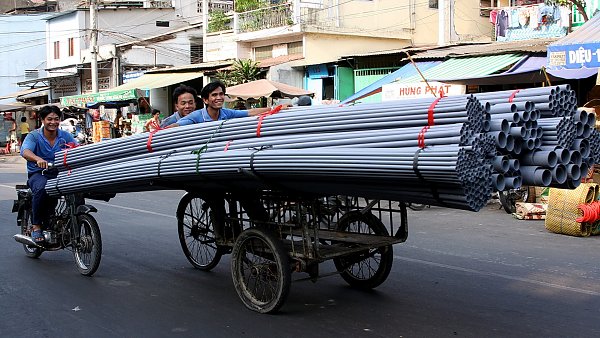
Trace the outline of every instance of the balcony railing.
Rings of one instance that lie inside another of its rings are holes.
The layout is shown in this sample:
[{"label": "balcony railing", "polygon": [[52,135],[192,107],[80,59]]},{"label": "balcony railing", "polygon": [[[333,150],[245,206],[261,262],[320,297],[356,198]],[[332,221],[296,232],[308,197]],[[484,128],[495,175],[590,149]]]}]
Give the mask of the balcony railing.
[{"label": "balcony railing", "polygon": [[256,31],[265,29],[281,27],[292,25],[294,23],[292,14],[293,12],[291,3],[285,3],[287,4],[278,5],[236,14],[237,18],[237,33],[244,33]]}]

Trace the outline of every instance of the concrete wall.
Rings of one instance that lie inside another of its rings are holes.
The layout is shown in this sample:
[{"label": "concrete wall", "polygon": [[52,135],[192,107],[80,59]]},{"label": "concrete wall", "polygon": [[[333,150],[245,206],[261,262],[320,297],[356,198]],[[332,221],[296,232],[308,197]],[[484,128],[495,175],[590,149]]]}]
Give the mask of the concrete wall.
[{"label": "concrete wall", "polygon": [[304,58],[303,63],[308,65],[325,63],[335,61],[342,56],[354,55],[369,52],[403,48],[409,45],[409,41],[403,40],[376,38],[368,38],[356,36],[332,35],[310,33],[305,35],[304,50]]},{"label": "concrete wall", "polygon": [[237,38],[233,32],[221,32],[219,33],[215,33],[207,34],[204,40],[204,62],[216,61],[221,60],[234,59],[238,57]]},{"label": "concrete wall", "polygon": [[[85,29],[85,13],[81,11],[72,11],[56,17],[51,18],[47,21],[46,34],[46,48],[47,68],[53,68],[62,67],[79,64],[81,59],[81,50],[87,48]],[[68,56],[69,41],[70,37],[74,39],[74,56]],[[54,59],[54,43],[58,41],[59,49],[59,59]]]},{"label": "concrete wall", "polygon": [[[39,76],[45,76],[44,72],[46,57],[46,50],[45,31],[46,23],[44,19],[48,14],[41,14],[39,15],[4,15],[0,16],[0,57],[0,96],[8,94],[25,89],[17,86],[17,82],[25,81],[25,69],[39,69]],[[4,103],[14,101],[14,98],[0,101]]]},{"label": "concrete wall", "polygon": [[[446,33],[445,37],[446,43],[462,41],[491,41],[491,24],[488,17],[483,17],[479,15],[479,0],[446,0]],[[439,24],[438,9],[429,9],[427,2],[420,2],[415,6],[414,23],[414,33],[412,38],[415,45],[434,45],[438,43],[438,30]]]}]

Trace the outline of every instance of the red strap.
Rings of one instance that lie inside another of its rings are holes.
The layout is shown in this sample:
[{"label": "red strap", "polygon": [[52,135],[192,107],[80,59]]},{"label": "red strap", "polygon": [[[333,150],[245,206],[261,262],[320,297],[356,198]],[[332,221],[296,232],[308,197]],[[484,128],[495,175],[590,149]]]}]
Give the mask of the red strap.
[{"label": "red strap", "polygon": [[516,95],[520,90],[521,89],[518,89],[514,91],[509,97],[508,102],[511,103],[512,103]]},{"label": "red strap", "polygon": [[65,146],[63,157],[63,164],[68,171],[68,175],[70,175],[72,170],[70,167],[67,162],[67,158],[68,150],[74,148],[78,146],[78,145],[72,142],[68,143],[66,143]]},{"label": "red strap", "polygon": [[425,148],[425,134],[430,127],[431,126],[426,126],[422,128],[418,135],[418,144],[419,148]]},{"label": "red strap", "polygon": [[428,110],[428,126],[433,126],[434,124],[434,111],[435,107],[438,103],[443,97],[443,96],[439,98],[438,98],[432,102]]},{"label": "red strap", "polygon": [[150,132],[148,137],[146,146],[148,150],[148,152],[153,152],[152,145],[151,145],[153,137],[154,134],[161,130],[163,130],[163,128],[159,128]]},{"label": "red strap", "polygon": [[267,116],[272,115],[277,113],[281,110],[283,106],[282,105],[278,105],[269,111],[261,114],[259,115],[257,129],[256,133],[257,137],[261,137],[260,133],[262,125],[263,119]]},{"label": "red strap", "polygon": [[224,153],[226,151],[228,151],[229,147],[232,142],[232,140],[229,140],[226,144],[224,149]]}]

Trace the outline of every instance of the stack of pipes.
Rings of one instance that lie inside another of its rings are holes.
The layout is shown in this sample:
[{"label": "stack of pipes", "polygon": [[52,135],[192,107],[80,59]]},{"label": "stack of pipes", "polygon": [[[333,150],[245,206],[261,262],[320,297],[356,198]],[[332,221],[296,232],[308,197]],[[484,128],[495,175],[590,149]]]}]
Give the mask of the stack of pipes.
[{"label": "stack of pipes", "polygon": [[600,159],[596,151],[600,142],[599,133],[594,128],[596,115],[577,109],[576,95],[567,84],[563,86],[526,89],[488,93],[474,94],[478,99],[491,106],[490,111],[491,116],[489,125],[484,126],[495,139],[499,155],[493,159],[494,168],[493,181],[496,190],[517,188],[521,185],[551,186],[561,188],[576,188],[590,166]]},{"label": "stack of pipes", "polygon": [[384,198],[477,210],[485,205],[492,191],[531,185],[571,188],[577,186],[586,167],[600,159],[600,134],[593,128],[596,116],[576,109],[575,93],[566,86],[560,86],[447,97],[439,99],[416,99],[342,107],[332,106],[298,107],[280,113],[172,128],[65,150],[56,154],[56,163],[61,171],[57,179],[47,181],[47,190],[52,195],[96,190],[116,193],[170,188],[193,189],[288,189],[302,193],[325,194],[342,194],[375,198]]},{"label": "stack of pipes", "polygon": [[440,100],[425,99],[346,107],[295,108],[289,111],[264,116],[212,122],[168,129],[66,150],[56,154],[56,162],[61,171],[57,179],[49,180],[46,188],[51,196],[85,191],[126,192],[178,187],[200,189],[211,187],[223,189],[248,189],[283,188],[302,193],[325,194],[342,194],[417,202],[474,210],[482,208],[491,195],[491,169],[490,152],[495,151],[491,136],[481,133],[486,121],[485,107],[474,97],[467,95]]}]

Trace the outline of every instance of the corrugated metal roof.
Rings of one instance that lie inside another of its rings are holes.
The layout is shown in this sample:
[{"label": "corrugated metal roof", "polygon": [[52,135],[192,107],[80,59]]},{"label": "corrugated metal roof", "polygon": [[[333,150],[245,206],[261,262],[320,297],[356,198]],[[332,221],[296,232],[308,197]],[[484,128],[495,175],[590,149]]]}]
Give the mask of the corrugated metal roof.
[{"label": "corrugated metal roof", "polygon": [[191,71],[195,70],[199,71],[206,70],[217,69],[228,66],[233,64],[234,60],[225,60],[221,61],[213,61],[186,65],[174,67],[158,68],[160,69],[150,70],[146,72],[147,74],[152,73],[170,73],[180,71]]},{"label": "corrugated metal roof", "polygon": [[364,57],[380,55],[398,54],[408,52],[416,59],[433,58],[442,59],[450,56],[471,55],[490,55],[506,53],[546,53],[547,45],[557,40],[557,38],[550,38],[548,39],[540,39],[525,41],[497,42],[475,42],[441,46],[421,46],[419,47],[413,46],[400,49],[394,49],[355,54],[341,57],[340,59],[346,59],[356,57]]},{"label": "corrugated metal roof", "polygon": [[560,45],[576,44],[589,43],[600,42],[600,14],[597,14],[576,30],[562,38],[551,44],[551,46]]},{"label": "corrugated metal roof", "polygon": [[[399,79],[411,77],[418,73],[415,67],[412,63],[408,63],[397,70],[387,75],[364,88],[354,94],[340,103],[342,104],[346,104],[377,93],[381,92],[382,86]],[[417,66],[421,72],[436,66],[442,62],[440,61],[426,61],[424,62],[418,62]]]},{"label": "corrugated metal roof", "polygon": [[546,53],[548,44],[558,39],[554,38],[552,39],[541,39],[526,41],[498,42],[482,44],[475,44],[446,47],[442,47],[435,49],[414,53],[416,54],[412,57],[416,59],[439,58],[443,58],[451,56],[456,56],[469,55],[473,56],[482,55],[491,55],[509,53]]},{"label": "corrugated metal roof", "polygon": [[[503,54],[499,55],[493,55],[474,57],[452,58],[443,62],[439,65],[422,72],[424,77],[429,81],[439,81],[478,77],[495,73],[512,65],[521,60],[523,56],[519,54]],[[402,83],[418,82],[422,81],[421,75],[416,75],[411,77],[401,80]]]}]

